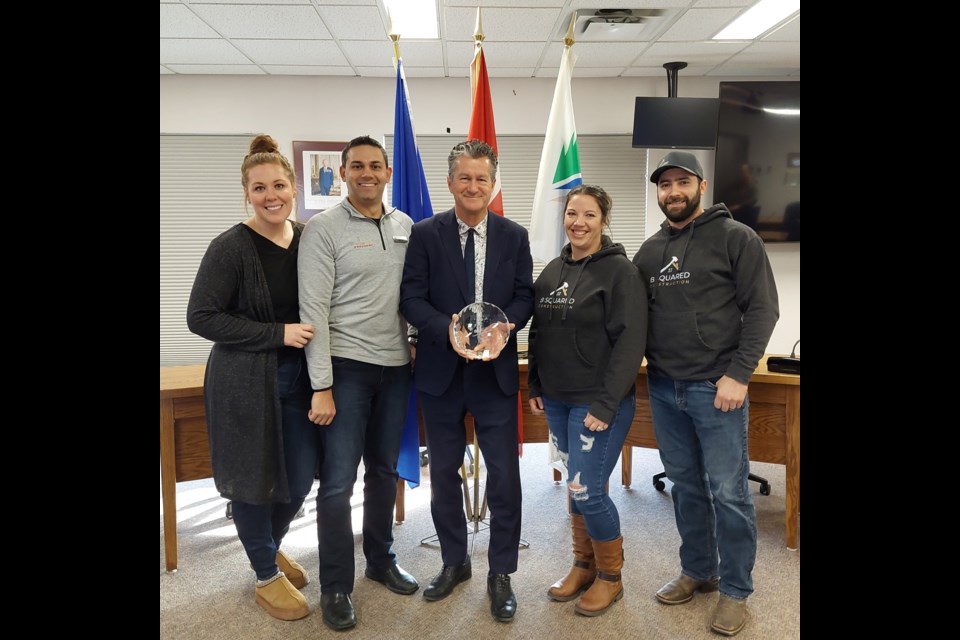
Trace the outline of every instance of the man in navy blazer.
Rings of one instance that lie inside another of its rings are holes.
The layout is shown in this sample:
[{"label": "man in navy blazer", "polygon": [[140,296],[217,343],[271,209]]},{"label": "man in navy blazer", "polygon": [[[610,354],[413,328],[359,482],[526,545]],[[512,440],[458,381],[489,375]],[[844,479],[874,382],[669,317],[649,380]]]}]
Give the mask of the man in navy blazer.
[{"label": "man in navy blazer", "polygon": [[[531,318],[533,307],[532,261],[526,229],[486,209],[494,193],[497,155],[488,144],[476,140],[455,145],[448,159],[448,186],[455,200],[454,208],[413,225],[402,278],[400,306],[403,317],[418,330],[414,377],[424,415],[431,477],[431,511],[441,547],[443,568],[424,591],[425,600],[434,601],[447,597],[456,585],[472,577],[459,472],[466,446],[465,413],[471,412],[487,471],[486,494],[491,513],[488,586],[493,617],[508,623],[517,611],[509,574],[516,572],[521,526],[521,497],[517,428],[517,396],[519,388],[516,334]],[[472,354],[459,349],[452,340],[452,316],[474,301],[494,303],[505,312],[513,330],[502,352],[491,351],[487,360],[469,359]]]}]

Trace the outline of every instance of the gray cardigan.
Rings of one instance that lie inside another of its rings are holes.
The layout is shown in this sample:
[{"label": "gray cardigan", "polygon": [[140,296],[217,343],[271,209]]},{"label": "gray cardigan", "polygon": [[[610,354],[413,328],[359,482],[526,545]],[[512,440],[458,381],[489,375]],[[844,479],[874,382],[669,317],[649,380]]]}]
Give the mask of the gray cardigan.
[{"label": "gray cardigan", "polygon": [[253,504],[290,501],[283,452],[281,413],[277,377],[277,350],[283,346],[284,325],[275,321],[272,302],[260,259],[248,231],[239,223],[211,241],[200,265],[187,307],[187,325],[192,332],[214,342],[207,364],[205,379],[205,403],[212,465],[216,486],[222,497]]}]

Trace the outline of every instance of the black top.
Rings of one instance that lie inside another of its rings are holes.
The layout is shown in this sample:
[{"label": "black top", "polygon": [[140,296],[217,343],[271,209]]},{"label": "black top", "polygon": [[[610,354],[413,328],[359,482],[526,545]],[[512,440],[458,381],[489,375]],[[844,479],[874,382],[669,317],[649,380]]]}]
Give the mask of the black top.
[{"label": "black top", "polygon": [[[284,248],[267,239],[248,226],[244,225],[252,238],[263,268],[273,306],[276,321],[285,324],[300,323],[298,296],[298,276],[297,271],[298,251],[301,233],[300,228],[294,224],[294,236],[288,248]],[[283,346],[277,353],[282,360],[299,357],[302,353],[301,349]]]}]

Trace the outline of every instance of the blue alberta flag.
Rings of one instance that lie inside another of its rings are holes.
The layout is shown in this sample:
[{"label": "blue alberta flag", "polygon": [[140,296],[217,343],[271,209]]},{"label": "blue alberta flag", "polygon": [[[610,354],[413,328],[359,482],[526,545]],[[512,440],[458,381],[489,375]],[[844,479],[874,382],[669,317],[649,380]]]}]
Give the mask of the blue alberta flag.
[{"label": "blue alberta flag", "polygon": [[[416,142],[410,111],[407,87],[401,60],[397,59],[397,73],[392,186],[392,205],[407,214],[416,222],[433,215],[421,158]],[[411,488],[417,487],[420,482],[418,407],[415,388],[411,385],[406,421],[403,433],[397,468],[400,478],[406,480]]]}]

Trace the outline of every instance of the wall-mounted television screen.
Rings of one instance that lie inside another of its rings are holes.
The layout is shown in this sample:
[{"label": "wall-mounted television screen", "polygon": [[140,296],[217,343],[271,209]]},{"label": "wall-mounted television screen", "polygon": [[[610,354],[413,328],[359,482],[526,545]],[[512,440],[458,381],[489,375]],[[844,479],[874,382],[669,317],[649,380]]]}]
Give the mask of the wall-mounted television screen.
[{"label": "wall-mounted television screen", "polygon": [[719,101],[713,98],[642,97],[636,97],[632,146],[638,148],[713,149],[716,143],[717,129],[717,117]]},{"label": "wall-mounted television screen", "polygon": [[800,82],[745,82],[720,82],[719,109],[713,191],[713,201],[725,203],[735,218],[753,228],[766,242],[800,242]]}]

